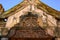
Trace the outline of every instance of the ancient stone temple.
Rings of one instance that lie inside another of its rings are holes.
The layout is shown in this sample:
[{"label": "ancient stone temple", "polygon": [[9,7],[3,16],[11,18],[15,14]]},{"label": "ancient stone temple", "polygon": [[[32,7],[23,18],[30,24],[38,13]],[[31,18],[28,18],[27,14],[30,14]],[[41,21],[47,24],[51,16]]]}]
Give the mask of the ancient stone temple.
[{"label": "ancient stone temple", "polygon": [[50,7],[39,0],[23,0],[23,1],[12,8],[6,11],[1,13],[0,16],[0,34],[1,38],[9,38],[6,40],[60,40],[59,37],[60,39],[60,12]]}]

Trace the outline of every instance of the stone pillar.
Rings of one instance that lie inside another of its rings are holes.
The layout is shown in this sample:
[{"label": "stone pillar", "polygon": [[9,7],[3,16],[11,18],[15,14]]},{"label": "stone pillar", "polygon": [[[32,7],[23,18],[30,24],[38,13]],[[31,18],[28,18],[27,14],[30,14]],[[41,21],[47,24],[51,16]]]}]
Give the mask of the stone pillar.
[{"label": "stone pillar", "polygon": [[0,40],[8,40],[8,38],[6,37],[2,37],[5,36],[8,34],[8,29],[4,27],[1,27],[0,30]]},{"label": "stone pillar", "polygon": [[58,37],[60,37],[60,20],[58,20],[57,23],[57,27]]},{"label": "stone pillar", "polygon": [[56,34],[57,39],[56,37],[55,40],[60,40],[60,19],[58,19],[57,22]]}]

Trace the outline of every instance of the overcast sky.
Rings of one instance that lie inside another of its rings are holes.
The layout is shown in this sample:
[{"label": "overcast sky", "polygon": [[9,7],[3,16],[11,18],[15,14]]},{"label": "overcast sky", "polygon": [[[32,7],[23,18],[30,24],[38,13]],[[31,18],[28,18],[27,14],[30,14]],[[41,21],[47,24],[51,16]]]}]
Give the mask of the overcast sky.
[{"label": "overcast sky", "polygon": [[[0,0],[0,4],[2,4],[5,10],[7,10],[11,8],[16,5],[22,1],[24,0]],[[59,11],[60,11],[60,0],[40,0],[43,2],[53,8]]]}]

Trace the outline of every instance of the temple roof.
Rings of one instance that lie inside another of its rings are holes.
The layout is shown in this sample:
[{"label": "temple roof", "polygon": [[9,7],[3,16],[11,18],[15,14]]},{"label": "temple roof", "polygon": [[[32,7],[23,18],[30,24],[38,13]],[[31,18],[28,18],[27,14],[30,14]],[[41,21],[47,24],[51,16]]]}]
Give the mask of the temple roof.
[{"label": "temple roof", "polygon": [[[50,7],[42,2],[38,0],[34,0],[36,1],[33,3],[37,4],[36,7],[46,12],[46,13],[51,15],[55,17],[56,18],[60,19],[60,12]],[[27,0],[25,0],[23,1],[12,8],[6,11],[0,15],[0,18],[3,18],[8,17],[16,13],[15,11],[19,12],[16,10],[21,9],[19,11],[23,9],[29,5],[29,1],[28,3]]]}]

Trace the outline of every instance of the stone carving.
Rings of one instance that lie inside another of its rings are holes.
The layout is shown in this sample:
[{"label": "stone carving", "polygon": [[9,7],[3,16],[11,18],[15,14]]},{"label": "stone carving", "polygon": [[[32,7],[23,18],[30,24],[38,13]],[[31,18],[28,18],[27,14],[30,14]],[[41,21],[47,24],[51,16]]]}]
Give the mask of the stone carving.
[{"label": "stone carving", "polygon": [[0,14],[4,12],[4,9],[0,3]]}]

